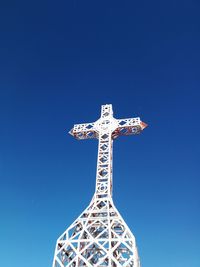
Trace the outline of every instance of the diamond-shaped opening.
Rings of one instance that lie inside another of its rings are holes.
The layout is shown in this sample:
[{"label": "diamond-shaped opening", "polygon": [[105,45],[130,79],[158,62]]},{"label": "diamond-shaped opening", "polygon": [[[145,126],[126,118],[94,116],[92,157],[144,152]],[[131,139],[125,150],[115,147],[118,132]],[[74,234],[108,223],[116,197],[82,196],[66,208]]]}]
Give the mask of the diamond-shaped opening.
[{"label": "diamond-shaped opening", "polygon": [[100,201],[97,205],[98,208],[101,209],[105,207],[106,205],[107,204],[103,201]]},{"label": "diamond-shaped opening", "polygon": [[104,143],[101,147],[101,148],[104,152],[106,150],[108,146],[105,144]]},{"label": "diamond-shaped opening", "polygon": [[123,243],[119,243],[121,244],[114,250],[113,254],[116,259],[120,264],[125,266],[125,264],[133,254],[133,252],[126,247]]},{"label": "diamond-shaped opening", "polygon": [[83,136],[83,133],[80,132],[76,134],[76,136],[81,137]]},{"label": "diamond-shaped opening", "polygon": [[128,133],[128,129],[127,128],[123,128],[121,129],[120,130],[120,134],[127,134]]},{"label": "diamond-shaped opening", "polygon": [[105,176],[108,174],[108,171],[104,169],[100,171],[99,174],[100,175],[104,177]]},{"label": "diamond-shaped opening", "polygon": [[119,124],[122,126],[127,123],[125,122],[127,121],[121,121]]},{"label": "diamond-shaped opening", "polygon": [[103,163],[104,163],[108,160],[107,159],[104,155],[101,159],[100,157],[100,161]]},{"label": "diamond-shaped opening", "polygon": [[101,137],[104,139],[108,138],[108,136],[109,135],[105,134]]},{"label": "diamond-shaped opening", "polygon": [[91,131],[87,133],[87,137],[91,137],[90,138],[94,137],[94,132]]},{"label": "diamond-shaped opening", "polygon": [[90,124],[85,127],[88,129],[94,128],[93,127],[93,125]]}]

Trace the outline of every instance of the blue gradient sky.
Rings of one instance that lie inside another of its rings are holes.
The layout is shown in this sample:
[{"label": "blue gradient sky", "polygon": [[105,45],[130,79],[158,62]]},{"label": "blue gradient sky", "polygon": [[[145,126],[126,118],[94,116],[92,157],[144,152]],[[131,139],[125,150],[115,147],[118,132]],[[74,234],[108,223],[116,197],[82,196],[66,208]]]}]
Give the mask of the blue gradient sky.
[{"label": "blue gradient sky", "polygon": [[77,141],[67,134],[74,123],[89,122],[97,120],[100,114],[100,104],[113,104],[115,118],[122,118],[138,116],[149,125],[140,136],[119,137],[114,144],[114,202],[136,237],[143,267],[200,267],[200,245],[199,180],[200,168],[199,164],[200,132],[199,120],[200,84],[200,31],[199,2],[194,0],[182,1],[79,1],[37,1],[6,1],[0,4],[0,129],[0,247],[1,267],[49,267],[52,263],[56,239],[82,211],[88,205],[94,191],[97,148],[97,140]]}]

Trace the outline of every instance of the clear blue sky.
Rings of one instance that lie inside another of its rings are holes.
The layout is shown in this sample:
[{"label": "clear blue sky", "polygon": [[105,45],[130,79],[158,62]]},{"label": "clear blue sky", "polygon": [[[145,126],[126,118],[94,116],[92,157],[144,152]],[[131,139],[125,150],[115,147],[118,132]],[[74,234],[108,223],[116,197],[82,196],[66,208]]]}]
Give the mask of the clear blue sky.
[{"label": "clear blue sky", "polygon": [[88,204],[94,192],[97,149],[97,140],[77,141],[67,133],[75,123],[96,121],[99,117],[101,104],[113,104],[115,118],[122,118],[138,116],[150,125],[138,136],[121,137],[114,142],[114,202],[136,237],[143,267],[200,267],[200,261],[200,204],[200,166],[199,162],[200,136],[199,117],[200,113],[200,5],[198,0],[140,1],[88,1],[72,0],[51,1],[5,1],[0,4],[0,204],[0,251],[2,267],[49,267],[52,263],[56,239],[83,210]]}]

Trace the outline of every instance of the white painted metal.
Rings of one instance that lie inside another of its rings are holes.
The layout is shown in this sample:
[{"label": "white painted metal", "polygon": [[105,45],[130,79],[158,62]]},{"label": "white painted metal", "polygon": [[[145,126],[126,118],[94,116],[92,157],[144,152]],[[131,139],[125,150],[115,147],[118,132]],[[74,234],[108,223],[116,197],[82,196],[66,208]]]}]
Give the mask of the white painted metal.
[{"label": "white painted metal", "polygon": [[84,266],[93,267],[91,266],[100,267],[140,267],[140,263],[136,245],[135,238],[114,205],[112,198],[112,148],[113,140],[120,135],[124,135],[139,134],[147,125],[139,120],[141,118],[119,119],[113,118],[112,105],[102,105],[101,118],[94,123],[76,124],[70,132],[76,139],[99,138],[97,165],[96,182],[96,188],[95,193],[89,205],[84,211],[66,230],[58,239],[57,241],[53,263],[53,267],[80,267]]}]

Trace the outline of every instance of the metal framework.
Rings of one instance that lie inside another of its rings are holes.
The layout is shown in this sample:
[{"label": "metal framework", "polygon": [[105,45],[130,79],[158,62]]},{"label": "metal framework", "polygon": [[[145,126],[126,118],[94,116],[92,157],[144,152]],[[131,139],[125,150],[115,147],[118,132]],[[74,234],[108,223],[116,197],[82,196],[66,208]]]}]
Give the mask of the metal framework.
[{"label": "metal framework", "polygon": [[66,230],[58,239],[57,241],[53,263],[53,267],[80,267],[84,266],[91,267],[112,267],[140,267],[140,263],[136,245],[135,238],[114,205],[112,198],[112,154],[113,140],[121,135],[126,135],[139,134],[147,125],[140,120],[140,118],[118,119],[113,118],[112,105],[102,105],[100,119],[93,123],[76,124],[69,133],[79,140],[93,138],[99,138],[96,179],[96,188],[95,193],[88,207],[83,212]]}]

